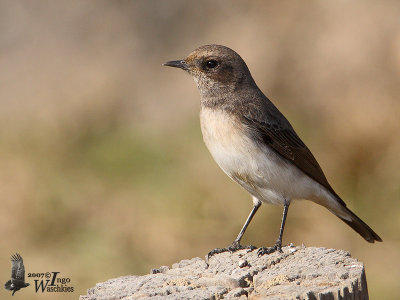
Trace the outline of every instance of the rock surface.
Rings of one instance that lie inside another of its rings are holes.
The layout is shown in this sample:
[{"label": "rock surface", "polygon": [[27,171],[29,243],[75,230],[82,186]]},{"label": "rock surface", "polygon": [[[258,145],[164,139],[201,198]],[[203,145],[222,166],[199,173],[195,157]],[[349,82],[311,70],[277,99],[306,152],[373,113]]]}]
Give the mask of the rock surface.
[{"label": "rock surface", "polygon": [[121,299],[194,299],[337,299],[368,299],[367,285],[364,268],[362,263],[351,257],[349,253],[342,250],[285,246],[282,253],[277,252],[269,255],[257,257],[257,251],[241,250],[234,253],[225,252],[212,256],[207,263],[200,258],[179,261],[170,268],[165,266],[152,270],[149,275],[120,277],[98,284],[94,287],[89,289],[86,296],[81,296],[80,300]]}]

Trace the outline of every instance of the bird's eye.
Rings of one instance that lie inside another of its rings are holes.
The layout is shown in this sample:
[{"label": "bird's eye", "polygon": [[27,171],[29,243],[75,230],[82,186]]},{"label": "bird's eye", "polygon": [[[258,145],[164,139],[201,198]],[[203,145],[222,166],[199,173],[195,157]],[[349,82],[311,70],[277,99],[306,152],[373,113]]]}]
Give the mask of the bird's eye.
[{"label": "bird's eye", "polygon": [[206,61],[206,67],[210,69],[211,69],[215,68],[218,64],[219,63],[215,60],[211,59],[211,60]]}]

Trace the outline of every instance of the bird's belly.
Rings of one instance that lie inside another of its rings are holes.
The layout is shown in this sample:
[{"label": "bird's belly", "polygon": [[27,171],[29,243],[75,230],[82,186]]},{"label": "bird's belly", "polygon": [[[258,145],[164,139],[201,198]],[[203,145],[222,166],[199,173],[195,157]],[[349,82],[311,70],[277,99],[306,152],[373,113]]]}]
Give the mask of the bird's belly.
[{"label": "bird's belly", "polygon": [[214,159],[224,172],[231,178],[238,183],[250,193],[261,201],[276,204],[282,204],[296,198],[299,199],[311,199],[318,191],[319,185],[286,160],[282,158],[271,149],[265,145],[261,145],[255,141],[246,133],[246,129],[242,123],[232,115],[220,110],[215,110],[207,108],[202,108],[200,115],[202,133],[205,143]]}]

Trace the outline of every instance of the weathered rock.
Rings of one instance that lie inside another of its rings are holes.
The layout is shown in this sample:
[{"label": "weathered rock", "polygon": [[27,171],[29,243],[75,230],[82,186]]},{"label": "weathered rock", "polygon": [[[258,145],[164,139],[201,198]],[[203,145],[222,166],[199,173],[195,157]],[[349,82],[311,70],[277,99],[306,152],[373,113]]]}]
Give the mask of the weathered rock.
[{"label": "weathered rock", "polygon": [[214,255],[209,259],[208,264],[199,257],[173,264],[171,268],[165,266],[152,270],[151,274],[142,276],[128,276],[112,279],[103,283],[98,283],[94,288],[90,288],[86,296],[81,296],[80,300],[121,299],[185,299],[277,299],[368,299],[368,293],[364,268],[362,263],[351,257],[349,253],[341,250],[287,246],[283,248],[283,253],[275,253],[258,257],[256,251],[241,250],[234,253],[227,252]]}]

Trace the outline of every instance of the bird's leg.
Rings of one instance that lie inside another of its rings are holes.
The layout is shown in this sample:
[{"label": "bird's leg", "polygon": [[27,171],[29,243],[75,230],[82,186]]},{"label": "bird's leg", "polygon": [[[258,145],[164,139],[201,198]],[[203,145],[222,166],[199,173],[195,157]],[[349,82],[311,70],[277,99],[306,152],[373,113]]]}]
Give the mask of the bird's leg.
[{"label": "bird's leg", "polygon": [[258,256],[261,256],[265,254],[269,254],[274,252],[278,250],[280,252],[282,252],[282,248],[281,250],[282,244],[282,238],[285,224],[288,211],[289,205],[290,204],[286,203],[284,205],[283,215],[280,230],[279,236],[274,246],[272,247],[263,247],[258,250]]},{"label": "bird's leg", "polygon": [[282,244],[282,240],[284,228],[287,216],[289,205],[288,203],[285,203],[284,206],[283,216],[282,219],[279,236],[277,241],[276,242],[277,249],[281,252],[282,252],[281,248]]},{"label": "bird's leg", "polygon": [[229,251],[230,252],[234,252],[238,250],[245,249],[249,249],[253,250],[257,247],[253,246],[244,246],[240,245],[240,242],[249,224],[257,211],[261,205],[261,201],[255,201],[255,202],[251,211],[236,239],[235,239],[231,245],[225,248],[218,248],[213,250],[208,253],[208,257],[210,257],[216,254]]},{"label": "bird's leg", "polygon": [[250,213],[237,237],[233,242],[228,248],[236,248],[241,249],[239,248],[243,246],[240,245],[240,242],[249,224],[257,211],[261,205],[261,202],[259,201],[255,203]]}]

